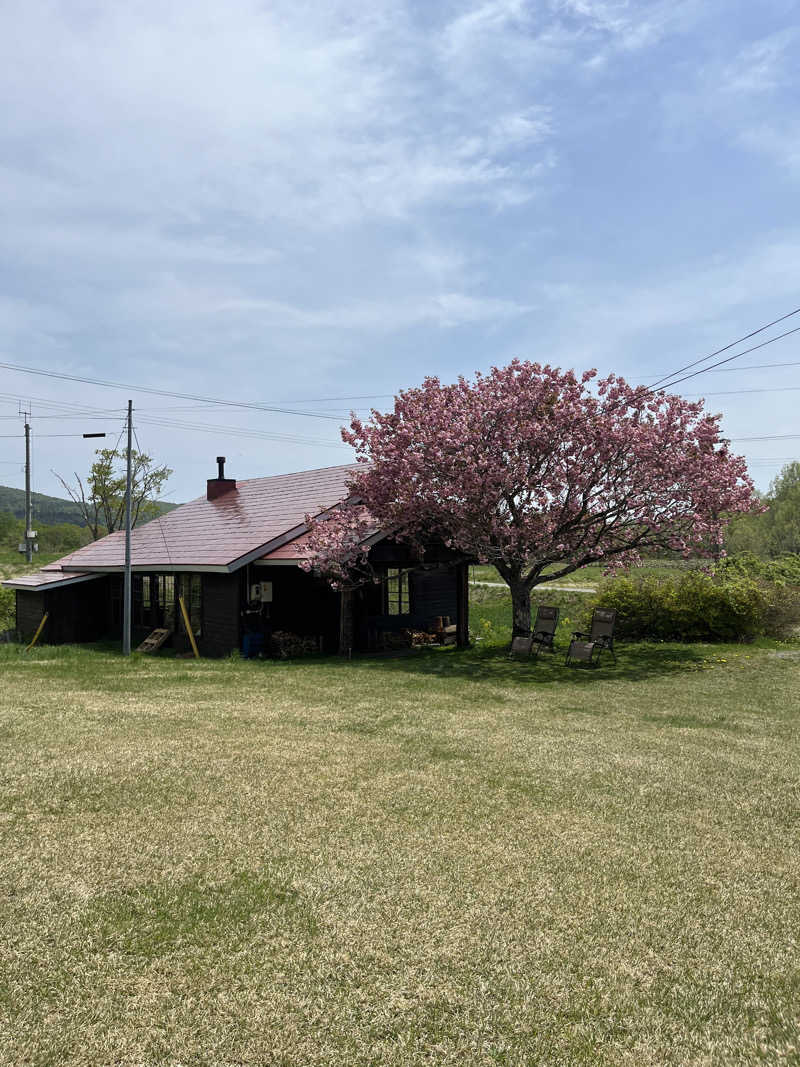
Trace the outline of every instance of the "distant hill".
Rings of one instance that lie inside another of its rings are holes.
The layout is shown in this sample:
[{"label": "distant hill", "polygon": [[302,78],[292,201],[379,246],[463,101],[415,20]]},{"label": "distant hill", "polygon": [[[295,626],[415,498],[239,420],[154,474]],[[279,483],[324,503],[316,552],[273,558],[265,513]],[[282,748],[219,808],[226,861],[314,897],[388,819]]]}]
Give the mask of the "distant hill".
[{"label": "distant hill", "polygon": [[[85,526],[79,507],[73,501],[36,493],[32,493],[32,507],[34,518],[40,522],[49,524],[68,523]],[[23,519],[25,515],[25,494],[23,490],[0,486],[0,512],[12,513],[16,518]],[[160,513],[164,514],[180,505],[167,502],[159,502]]]}]

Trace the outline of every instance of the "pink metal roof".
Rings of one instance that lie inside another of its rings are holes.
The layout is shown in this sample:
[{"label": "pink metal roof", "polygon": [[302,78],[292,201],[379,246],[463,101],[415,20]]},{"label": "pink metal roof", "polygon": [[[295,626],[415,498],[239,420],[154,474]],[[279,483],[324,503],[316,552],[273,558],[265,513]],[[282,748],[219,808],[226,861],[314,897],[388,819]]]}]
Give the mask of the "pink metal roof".
[{"label": "pink metal roof", "polygon": [[[239,481],[235,490],[209,502],[204,495],[134,530],[132,536],[132,566],[136,569],[194,569],[233,570],[304,532],[306,514],[315,515],[348,497],[347,478],[358,469],[356,463],[331,468]],[[75,571],[119,570],[124,566],[124,533],[117,532],[84,547],[42,570]]]},{"label": "pink metal roof", "polygon": [[[298,536],[265,553],[257,562],[264,563],[280,561],[299,561],[313,558],[313,553],[309,546],[310,535],[305,531]],[[385,536],[376,524],[369,532],[361,544],[371,544]],[[362,513],[366,514],[366,510],[362,508]]]},{"label": "pink metal roof", "polygon": [[308,545],[309,535],[306,533],[267,553],[260,559],[265,560],[302,560],[311,558],[311,553]]},{"label": "pink metal roof", "polygon": [[37,572],[24,575],[3,581],[2,585],[12,588],[35,591],[41,589],[48,589],[69,585],[99,577],[95,574],[76,572],[63,573],[60,569],[55,569],[51,565]]}]

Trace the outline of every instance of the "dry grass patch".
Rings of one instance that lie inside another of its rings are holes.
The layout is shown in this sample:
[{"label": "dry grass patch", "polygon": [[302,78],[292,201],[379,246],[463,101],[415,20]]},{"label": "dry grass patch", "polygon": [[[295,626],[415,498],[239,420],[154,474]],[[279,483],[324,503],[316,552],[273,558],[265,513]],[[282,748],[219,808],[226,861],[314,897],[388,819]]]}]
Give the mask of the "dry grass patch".
[{"label": "dry grass patch", "polygon": [[568,671],[554,660],[512,665],[499,650],[426,652],[406,660],[190,663],[73,649],[0,650],[0,733],[4,749],[0,803],[3,957],[0,969],[0,1061],[10,1064],[538,1064],[724,1065],[798,1062],[800,863],[797,856],[800,662],[751,648],[640,646],[597,672]]}]

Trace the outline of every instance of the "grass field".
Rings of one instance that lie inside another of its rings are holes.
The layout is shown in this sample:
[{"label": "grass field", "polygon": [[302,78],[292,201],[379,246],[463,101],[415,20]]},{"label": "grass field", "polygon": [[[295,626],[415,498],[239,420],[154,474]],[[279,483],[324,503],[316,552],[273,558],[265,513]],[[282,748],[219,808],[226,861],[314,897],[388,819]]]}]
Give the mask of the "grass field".
[{"label": "grass field", "polygon": [[796,649],[743,646],[622,646],[619,666],[571,672],[554,659],[511,664],[501,648],[504,605],[496,595],[475,604],[473,623],[488,634],[474,651],[431,650],[409,658],[285,663],[132,658],[90,649],[0,647],[0,735],[2,739],[0,1062],[12,1065],[382,1065],[387,1064],[720,1065],[798,1063],[800,1001],[798,812],[800,769],[800,660]]},{"label": "grass field", "polygon": [[[682,570],[700,565],[702,561],[696,560],[686,563],[681,560],[668,561],[654,560],[646,560],[642,566],[631,568],[629,572],[634,575],[673,575]],[[598,565],[589,565],[558,579],[558,586],[568,586],[589,587],[596,586],[604,577],[605,569]],[[502,582],[503,580],[493,565],[476,565],[470,568],[470,580],[481,582]],[[557,565],[545,568],[544,574],[555,572]]]},{"label": "grass field", "polygon": [[56,554],[36,553],[31,564],[27,563],[23,554],[9,548],[0,548],[0,580],[31,572],[40,568],[60,557],[65,553]]}]

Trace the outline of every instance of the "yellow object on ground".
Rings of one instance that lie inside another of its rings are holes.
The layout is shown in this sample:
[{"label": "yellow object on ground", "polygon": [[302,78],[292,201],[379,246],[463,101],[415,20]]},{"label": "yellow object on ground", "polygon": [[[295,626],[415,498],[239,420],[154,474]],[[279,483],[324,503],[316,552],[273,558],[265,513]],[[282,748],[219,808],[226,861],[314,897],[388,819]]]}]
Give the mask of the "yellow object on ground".
[{"label": "yellow object on ground", "polygon": [[49,617],[49,612],[46,612],[43,616],[39,625],[30,644],[26,647],[25,651],[27,651],[34,647]]},{"label": "yellow object on ground", "polygon": [[189,617],[185,604],[184,597],[178,597],[184,623],[192,648],[195,658],[199,658],[199,654]]}]

